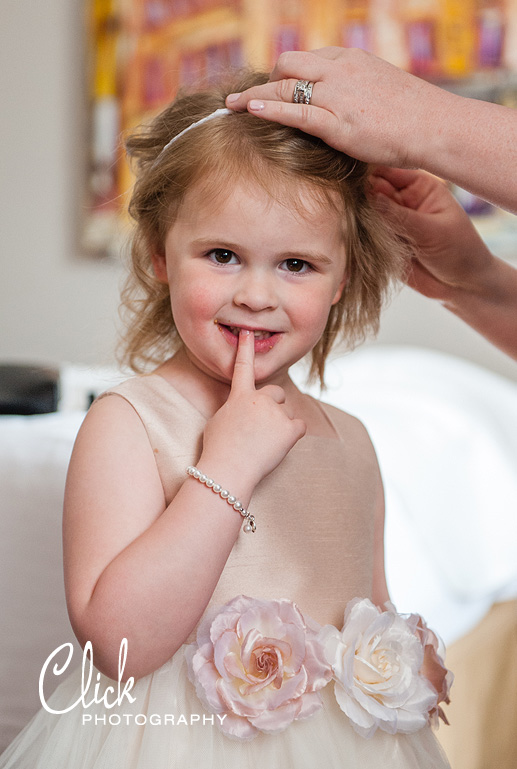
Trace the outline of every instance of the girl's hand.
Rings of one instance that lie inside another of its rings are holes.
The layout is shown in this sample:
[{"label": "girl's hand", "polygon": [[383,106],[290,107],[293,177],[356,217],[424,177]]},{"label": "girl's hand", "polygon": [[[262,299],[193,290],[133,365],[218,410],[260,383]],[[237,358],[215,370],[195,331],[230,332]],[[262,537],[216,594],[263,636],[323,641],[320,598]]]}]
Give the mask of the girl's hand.
[{"label": "girl's hand", "polygon": [[231,469],[232,474],[237,472],[242,482],[254,486],[277,467],[294,445],[306,433],[306,424],[300,419],[292,419],[286,406],[284,389],[275,385],[267,385],[257,390],[255,386],[254,365],[254,334],[241,329],[230,392],[226,402],[207,423],[204,434],[202,455],[198,463],[203,472],[216,475],[216,470],[226,467]]},{"label": "girl's hand", "polygon": [[485,277],[492,267],[494,259],[467,215],[442,181],[426,172],[378,167],[372,177],[373,191],[382,207],[396,224],[396,228],[407,232],[417,248],[407,275],[408,284],[423,295],[446,302],[453,299],[459,290],[474,293],[485,288]]},{"label": "girl's hand", "polygon": [[[454,96],[362,50],[327,47],[309,52],[288,52],[281,54],[271,74],[269,83],[251,88],[238,95],[230,94],[226,101],[227,107],[236,110],[246,110],[263,118],[294,127],[321,138],[329,145],[362,161],[402,167],[421,167],[421,154],[430,152],[434,146],[436,130],[432,122],[433,115],[446,114],[449,102]],[[294,86],[299,79],[312,81],[314,86],[310,105],[293,103]]]}]

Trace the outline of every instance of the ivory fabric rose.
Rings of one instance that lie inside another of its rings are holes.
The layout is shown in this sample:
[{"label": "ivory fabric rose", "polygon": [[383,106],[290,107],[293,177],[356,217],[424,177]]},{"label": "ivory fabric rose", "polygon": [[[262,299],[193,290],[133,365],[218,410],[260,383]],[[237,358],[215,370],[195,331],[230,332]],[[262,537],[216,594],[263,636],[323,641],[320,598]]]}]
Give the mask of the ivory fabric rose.
[{"label": "ivory fabric rose", "polygon": [[272,733],[282,731],[293,721],[310,717],[322,707],[319,691],[331,678],[330,665],[325,661],[323,648],[319,639],[320,626],[302,615],[295,603],[285,600],[260,600],[241,595],[230,601],[214,615],[210,613],[200,625],[197,635],[197,642],[188,646],[185,651],[190,679],[195,686],[198,697],[210,712],[227,715],[219,727],[229,736],[249,740],[261,732]]},{"label": "ivory fabric rose", "polygon": [[417,731],[428,722],[429,712],[437,706],[437,692],[430,683],[420,672],[424,662],[424,645],[415,630],[415,623],[396,613],[391,604],[386,611],[381,611],[368,599],[355,599],[348,604],[342,632],[331,626],[325,626],[322,633],[324,639],[326,660],[332,667],[335,684],[335,696],[340,707],[351,721],[354,729],[364,737],[370,738],[378,728],[389,733],[409,733]]}]

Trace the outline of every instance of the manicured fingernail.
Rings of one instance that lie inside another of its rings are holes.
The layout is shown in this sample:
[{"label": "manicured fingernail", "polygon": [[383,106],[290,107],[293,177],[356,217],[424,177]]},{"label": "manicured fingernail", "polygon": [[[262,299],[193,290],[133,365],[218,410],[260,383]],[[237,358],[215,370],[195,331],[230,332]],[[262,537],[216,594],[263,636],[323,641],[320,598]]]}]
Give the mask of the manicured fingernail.
[{"label": "manicured fingernail", "polygon": [[245,329],[241,329],[241,334],[243,334],[245,336],[249,336],[251,332],[249,330]]},{"label": "manicured fingernail", "polygon": [[255,100],[251,100],[248,105],[248,108],[252,111],[261,111],[265,108],[265,104],[263,101]]},{"label": "manicured fingernail", "polygon": [[239,98],[241,94],[239,93],[233,93],[228,95],[226,100],[228,103],[232,103],[237,101]]}]

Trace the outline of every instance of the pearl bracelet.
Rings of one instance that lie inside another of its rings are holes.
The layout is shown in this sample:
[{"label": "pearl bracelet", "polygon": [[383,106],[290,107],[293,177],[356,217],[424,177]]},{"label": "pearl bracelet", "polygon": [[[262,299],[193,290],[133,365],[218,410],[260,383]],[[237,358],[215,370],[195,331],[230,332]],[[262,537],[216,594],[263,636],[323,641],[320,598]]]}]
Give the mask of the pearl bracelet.
[{"label": "pearl bracelet", "polygon": [[222,498],[247,520],[242,529],[247,533],[256,531],[255,517],[249,511],[245,509],[240,501],[221,486],[217,484],[210,478],[194,466],[189,466],[186,470],[187,474],[205,485]]}]

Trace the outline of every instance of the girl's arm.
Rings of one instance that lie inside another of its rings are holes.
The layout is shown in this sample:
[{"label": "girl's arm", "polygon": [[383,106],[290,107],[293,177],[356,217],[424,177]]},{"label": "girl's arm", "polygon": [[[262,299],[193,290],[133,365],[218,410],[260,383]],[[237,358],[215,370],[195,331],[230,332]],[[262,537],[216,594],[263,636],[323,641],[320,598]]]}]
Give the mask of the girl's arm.
[{"label": "girl's arm", "polygon": [[[159,668],[184,643],[208,604],[242,524],[242,517],[203,485],[188,476],[172,502],[165,508],[163,489],[146,431],[132,407],[122,399],[112,395],[97,402],[88,413],[75,445],[67,481],[64,516],[64,559],[67,602],[73,629],[82,645],[91,640],[95,666],[111,678],[118,677],[118,653],[122,637],[128,638],[128,654],[124,677],[141,677]],[[207,424],[199,467],[233,492],[246,507],[257,483],[276,467],[306,430],[302,421],[290,419],[284,408],[282,388],[270,386],[255,391],[253,368],[253,335],[241,335],[229,399]]]}]

